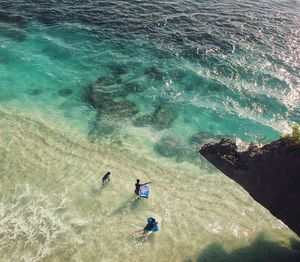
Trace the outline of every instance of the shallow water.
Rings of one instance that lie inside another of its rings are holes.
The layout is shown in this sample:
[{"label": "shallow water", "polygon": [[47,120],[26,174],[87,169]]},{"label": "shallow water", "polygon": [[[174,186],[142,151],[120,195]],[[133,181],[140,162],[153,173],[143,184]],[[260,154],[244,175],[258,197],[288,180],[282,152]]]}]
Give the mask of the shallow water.
[{"label": "shallow water", "polygon": [[[258,204],[242,189],[232,181],[217,172],[208,173],[190,164],[166,163],[149,155],[135,154],[112,144],[92,144],[81,138],[72,137],[28,116],[12,114],[1,110],[1,257],[7,261],[37,261],[42,259],[46,261],[99,261],[138,261],[142,260],[177,261],[188,259],[196,259],[211,244],[218,244],[228,253],[247,246],[258,239],[268,247],[262,251],[250,250],[249,255],[274,261],[278,252],[283,257],[297,258],[297,254],[289,253],[290,239],[296,239],[295,235],[284,225]],[[148,215],[159,219],[160,231],[156,235],[144,242],[135,237],[134,232],[143,226]],[[137,199],[133,193],[133,183],[136,177],[146,181],[152,180],[152,190],[150,199]],[[100,182],[101,175],[108,169],[112,171],[112,182],[103,187]],[[276,242],[276,253],[265,254],[269,247],[268,240],[272,246]]]},{"label": "shallow water", "polygon": [[[297,261],[299,254],[295,247],[296,235],[252,199],[243,189],[220,173],[197,153],[202,144],[219,140],[223,136],[235,138],[242,144],[253,142],[265,142],[278,138],[281,132],[287,132],[291,124],[300,122],[299,61],[299,2],[259,1],[255,3],[240,1],[233,3],[226,1],[182,1],[173,3],[158,1],[155,5],[149,1],[122,2],[82,1],[47,2],[31,1],[0,1],[0,171],[1,187],[0,218],[0,257],[6,261],[236,261],[249,261]],[[149,215],[159,218],[160,231],[144,242],[133,233],[143,226]],[[150,199],[136,199],[133,192],[135,178],[153,182]],[[112,181],[104,188],[99,181],[107,170],[112,170]]]}]

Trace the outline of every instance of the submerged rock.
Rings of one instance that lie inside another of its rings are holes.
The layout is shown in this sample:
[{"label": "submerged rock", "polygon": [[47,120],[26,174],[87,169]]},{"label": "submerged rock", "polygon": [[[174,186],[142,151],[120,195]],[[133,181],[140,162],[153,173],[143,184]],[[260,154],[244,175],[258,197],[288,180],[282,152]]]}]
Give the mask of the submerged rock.
[{"label": "submerged rock", "polygon": [[96,82],[92,84],[89,89],[89,93],[92,100],[97,104],[98,100],[99,101],[101,105],[101,103],[104,97],[105,98],[111,97],[115,92],[116,94],[116,90],[117,89],[113,88],[121,83],[121,81],[119,78],[115,78],[107,76],[101,76],[103,77],[99,77]]},{"label": "submerged rock", "polygon": [[188,147],[180,141],[179,140],[169,136],[161,138],[155,145],[155,150],[162,156],[168,158],[174,158],[177,162],[181,162],[185,161],[190,162],[196,162],[197,160],[197,155],[196,150],[192,150],[194,149]]},{"label": "submerged rock", "polygon": [[162,80],[164,77],[164,75],[162,71],[156,67],[154,66],[152,66],[152,67],[145,70],[144,73],[149,77],[154,80]]},{"label": "submerged rock", "polygon": [[162,137],[155,146],[155,150],[161,155],[165,157],[172,157],[176,156],[181,153],[182,146],[179,141],[171,137]]},{"label": "submerged rock", "polygon": [[222,139],[218,144],[206,144],[201,148],[200,153],[208,160],[226,175],[241,185],[257,201],[269,210],[275,216],[286,224],[300,236],[300,211],[299,207],[300,199],[300,145],[285,139],[280,139],[264,146],[261,149],[251,144],[246,152],[238,152],[236,144],[228,139]]},{"label": "submerged rock", "polygon": [[138,93],[143,92],[146,88],[146,87],[142,85],[137,82],[129,82],[124,85],[124,90],[127,94],[130,93]]},{"label": "submerged rock", "polygon": [[61,89],[58,91],[58,95],[59,95],[63,97],[65,97],[71,95],[73,92],[73,90],[69,88],[63,88],[65,89]]},{"label": "submerged rock", "polygon": [[107,104],[114,102],[109,94],[104,92],[93,85],[89,87],[88,94],[88,99],[92,106],[96,108],[105,108]]},{"label": "submerged rock", "polygon": [[107,67],[109,67],[113,74],[118,76],[128,73],[129,70],[128,69],[125,65],[121,64],[111,64]]},{"label": "submerged rock", "polygon": [[96,105],[96,107],[101,115],[102,114],[112,115],[115,117],[129,117],[133,116],[138,113],[138,109],[136,105],[132,102],[123,100],[121,101],[114,101],[111,97],[106,94],[102,94],[101,101],[99,100],[100,95],[98,95],[98,99]]},{"label": "submerged rock", "polygon": [[103,112],[106,114],[114,115],[116,117],[131,117],[138,113],[138,109],[134,102],[126,101],[120,101],[116,102],[112,100],[108,103],[106,103],[106,106],[102,108],[101,112]]},{"label": "submerged rock", "polygon": [[146,116],[141,116],[134,119],[133,121],[133,125],[139,127],[143,127],[149,125],[153,124],[152,123],[152,119],[153,120],[151,115],[144,115]]},{"label": "submerged rock", "polygon": [[152,119],[152,124],[156,127],[154,128],[160,129],[169,128],[174,120],[176,119],[177,115],[170,105],[161,105],[154,111]]},{"label": "submerged rock", "polygon": [[31,96],[36,96],[42,94],[42,90],[40,89],[33,89],[28,92]]},{"label": "submerged rock", "polygon": [[111,104],[115,104],[114,100],[113,99],[112,94],[110,91],[110,86],[114,85],[119,83],[119,79],[105,76],[103,76],[98,78],[96,82],[89,86],[88,91],[88,98],[92,105],[96,108],[105,108]]},{"label": "submerged rock", "polygon": [[159,105],[155,110],[152,115],[147,115],[138,117],[132,121],[135,126],[142,126],[151,125],[156,129],[161,130],[167,128],[169,128],[174,120],[176,119],[177,115],[170,105]]},{"label": "submerged rock", "polygon": [[129,117],[133,116],[138,113],[138,108],[133,102],[127,101],[122,98],[121,100],[114,99],[113,94],[108,92],[109,88],[107,86],[113,85],[120,82],[119,80],[114,78],[108,77],[100,77],[94,84],[89,87],[87,95],[88,96],[88,100],[92,105],[92,106],[96,108],[100,114],[105,114],[110,115],[114,117]]},{"label": "submerged rock", "polygon": [[212,92],[215,92],[224,93],[228,92],[228,87],[225,85],[216,81],[214,82],[210,82],[207,87],[208,90]]}]

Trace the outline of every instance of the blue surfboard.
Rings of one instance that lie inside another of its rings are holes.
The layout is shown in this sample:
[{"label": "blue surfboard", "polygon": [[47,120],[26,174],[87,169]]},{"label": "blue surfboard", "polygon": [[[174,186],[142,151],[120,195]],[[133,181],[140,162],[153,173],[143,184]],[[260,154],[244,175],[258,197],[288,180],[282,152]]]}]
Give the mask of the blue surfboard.
[{"label": "blue surfboard", "polygon": [[143,185],[145,186],[141,186],[139,190],[139,196],[146,198],[148,198],[150,194],[150,186],[148,185]]}]

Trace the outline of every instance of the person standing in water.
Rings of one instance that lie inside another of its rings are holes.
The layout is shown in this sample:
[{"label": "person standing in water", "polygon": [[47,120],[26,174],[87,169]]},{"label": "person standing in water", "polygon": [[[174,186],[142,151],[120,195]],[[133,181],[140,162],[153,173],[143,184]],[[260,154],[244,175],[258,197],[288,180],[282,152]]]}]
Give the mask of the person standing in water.
[{"label": "person standing in water", "polygon": [[140,187],[146,185],[146,184],[150,184],[152,182],[143,183],[145,184],[140,184],[140,180],[138,179],[137,178],[135,185],[135,189],[134,193],[137,195],[139,195],[139,193]]},{"label": "person standing in water", "polygon": [[108,182],[110,181],[110,177],[111,173],[109,170],[102,178],[102,185],[104,185]]}]

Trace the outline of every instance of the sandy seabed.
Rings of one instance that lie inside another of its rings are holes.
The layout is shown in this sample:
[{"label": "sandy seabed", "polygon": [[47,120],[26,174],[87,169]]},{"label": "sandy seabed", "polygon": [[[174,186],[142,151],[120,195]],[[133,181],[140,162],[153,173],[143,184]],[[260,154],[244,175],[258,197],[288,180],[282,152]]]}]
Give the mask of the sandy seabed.
[{"label": "sandy seabed", "polygon": [[[90,144],[83,136],[68,133],[49,121],[23,113],[10,112],[0,108],[0,197],[0,256],[2,261],[214,261],[225,254],[227,259],[237,250],[244,250],[258,241],[264,243],[273,243],[279,251],[265,255],[274,261],[277,255],[290,249],[290,239],[297,239],[296,235],[251,198],[241,187],[218,172],[209,173],[200,167],[187,163],[180,164],[142,152],[133,143],[115,144],[105,140]],[[160,231],[144,242],[133,233],[143,227],[148,216],[153,216],[159,220]],[[135,178],[140,178],[142,182],[152,181],[150,199],[139,199],[133,194]],[[112,172],[112,181],[103,188],[100,180],[108,169]],[[255,248],[248,252],[255,258],[263,256],[265,251]],[[271,250],[266,244],[262,249]]]}]

